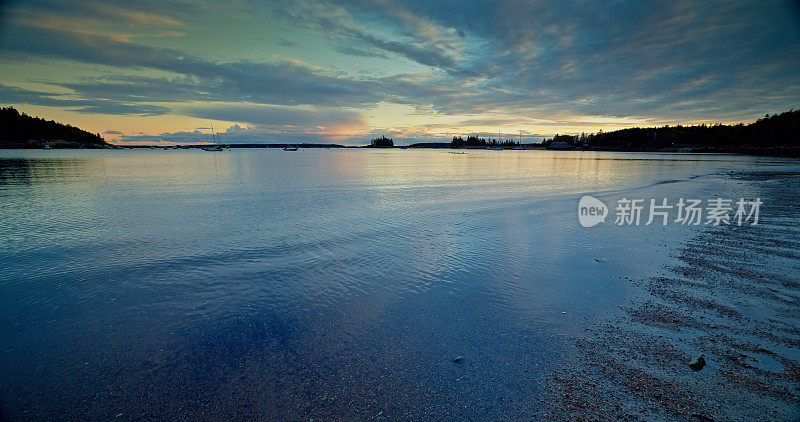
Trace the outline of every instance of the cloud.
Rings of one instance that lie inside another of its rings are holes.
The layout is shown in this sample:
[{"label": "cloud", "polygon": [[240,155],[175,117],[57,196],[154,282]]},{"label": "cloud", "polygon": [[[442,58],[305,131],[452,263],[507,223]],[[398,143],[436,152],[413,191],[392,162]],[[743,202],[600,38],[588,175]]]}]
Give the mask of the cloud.
[{"label": "cloud", "polygon": [[169,108],[157,105],[136,103],[126,103],[107,99],[87,98],[72,98],[68,95],[29,90],[4,85],[0,84],[0,99],[8,104],[28,104],[41,106],[60,107],[68,110],[89,113],[125,115],[162,115],[170,112]]},{"label": "cloud", "polygon": [[109,37],[43,28],[23,27],[11,32],[6,51],[126,68],[149,68],[185,75],[179,78],[122,77],[86,83],[66,83],[62,85],[92,95],[123,95],[129,100],[160,101],[182,100],[189,96],[201,100],[222,100],[237,98],[241,100],[272,104],[291,105],[306,104],[329,105],[345,103],[356,106],[373,104],[375,100],[370,82],[341,77],[331,72],[322,71],[294,62],[259,63],[246,61],[219,62],[183,51],[115,40]]},{"label": "cloud", "polygon": [[[397,3],[383,2],[343,2],[307,0],[275,1],[268,5],[268,13],[280,15],[290,21],[311,31],[320,32],[338,44],[337,49],[367,52],[371,50],[377,50],[403,57],[419,64],[442,69],[451,73],[465,73],[470,71],[457,66],[462,41],[456,28],[443,28],[428,22],[424,16],[415,15]],[[362,22],[385,22],[387,31],[375,31],[371,25]]]},{"label": "cloud", "polygon": [[[21,81],[54,86],[52,93],[10,87],[28,84],[7,82],[0,90],[3,102],[45,105],[92,113],[156,115],[173,113],[254,124],[265,134],[322,133],[318,125],[336,136],[369,130],[360,116],[382,104],[408,105],[422,115],[453,117],[449,120],[471,127],[531,125],[530,132],[575,127],[708,120],[725,121],[744,120],[798,106],[800,95],[800,22],[796,3],[779,0],[758,2],[666,0],[608,3],[585,0],[571,2],[512,0],[484,1],[444,0],[433,2],[370,0],[278,0],[267,2],[240,0],[227,10],[244,26],[235,44],[229,52],[210,54],[200,40],[163,41],[173,32],[192,34],[221,6],[208,1],[163,4],[149,0],[135,1],[119,6],[88,0],[65,3],[47,0],[16,4],[4,17],[0,37],[4,62],[53,63],[52,79]],[[65,62],[112,70],[101,76],[58,78],[58,65]],[[281,46],[297,49],[297,39],[303,42],[302,58],[265,58],[249,52]],[[269,30],[282,34],[265,47],[257,34]],[[220,34],[233,28],[211,28],[193,34]],[[306,40],[323,40],[312,45]]]},{"label": "cloud", "polygon": [[322,108],[316,107],[310,108],[278,106],[265,106],[256,104],[238,103],[227,103],[223,104],[208,104],[184,107],[180,111],[184,114],[196,117],[216,120],[244,122],[263,127],[287,127],[316,128],[320,127],[357,128],[364,128],[364,123],[359,113],[335,108]]},{"label": "cloud", "polygon": [[286,38],[280,38],[277,44],[286,47],[294,48],[295,47],[299,47],[300,45],[299,43],[285,39]]},{"label": "cloud", "polygon": [[375,58],[390,59],[387,55],[374,51],[370,51],[365,49],[361,49],[347,46],[338,46],[333,49],[338,52],[348,55],[360,57],[370,57]]},{"label": "cloud", "polygon": [[[271,143],[287,143],[291,144],[308,143],[338,143],[342,141],[349,143],[360,143],[364,144],[368,142],[369,137],[349,138],[337,138],[324,133],[284,132],[279,132],[252,127],[233,131],[229,128],[216,135],[218,142],[226,144]],[[142,144],[162,143],[175,144],[194,144],[211,143],[213,139],[209,131],[195,131],[166,132],[155,135],[142,134],[134,135],[124,135],[119,139],[114,141],[119,143]]]},{"label": "cloud", "polygon": [[123,133],[121,131],[111,130],[107,130],[102,133],[104,134],[114,134],[118,135]]}]

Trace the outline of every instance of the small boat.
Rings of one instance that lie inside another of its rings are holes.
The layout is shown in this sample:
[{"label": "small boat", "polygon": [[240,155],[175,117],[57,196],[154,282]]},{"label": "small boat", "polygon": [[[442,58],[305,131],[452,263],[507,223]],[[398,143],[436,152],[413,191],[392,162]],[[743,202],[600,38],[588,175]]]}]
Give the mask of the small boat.
[{"label": "small boat", "polygon": [[214,144],[210,146],[208,146],[202,147],[202,150],[207,151],[222,151],[225,149],[218,142],[218,140],[216,136],[212,124],[211,128],[212,132],[212,136]]},{"label": "small boat", "polygon": [[285,151],[298,151],[298,147],[296,146],[287,146],[282,149]]}]

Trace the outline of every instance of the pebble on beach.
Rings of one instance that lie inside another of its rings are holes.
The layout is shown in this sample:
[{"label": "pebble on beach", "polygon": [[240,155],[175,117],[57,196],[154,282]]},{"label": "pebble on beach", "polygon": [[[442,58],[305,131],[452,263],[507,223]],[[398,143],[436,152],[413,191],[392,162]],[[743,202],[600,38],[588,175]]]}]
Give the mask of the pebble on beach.
[{"label": "pebble on beach", "polygon": [[689,363],[688,366],[694,371],[698,371],[702,369],[706,364],[703,354],[700,357],[692,359]]}]

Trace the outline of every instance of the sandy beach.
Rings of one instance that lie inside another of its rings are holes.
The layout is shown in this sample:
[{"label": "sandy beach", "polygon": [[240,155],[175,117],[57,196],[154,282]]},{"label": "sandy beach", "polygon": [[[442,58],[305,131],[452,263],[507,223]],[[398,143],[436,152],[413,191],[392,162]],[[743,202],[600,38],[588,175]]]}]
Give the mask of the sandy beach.
[{"label": "sandy beach", "polygon": [[[686,241],[676,256],[680,263],[650,277],[629,280],[642,291],[621,309],[617,317],[588,326],[584,335],[574,337],[574,360],[565,367],[554,370],[548,380],[548,394],[542,416],[557,420],[594,419],[653,420],[796,420],[800,415],[800,246],[798,225],[800,196],[800,172],[746,171],[721,174],[734,182],[732,196],[739,193],[770,198],[769,210],[757,226],[711,228]],[[687,364],[702,355],[708,365],[695,372]]]}]

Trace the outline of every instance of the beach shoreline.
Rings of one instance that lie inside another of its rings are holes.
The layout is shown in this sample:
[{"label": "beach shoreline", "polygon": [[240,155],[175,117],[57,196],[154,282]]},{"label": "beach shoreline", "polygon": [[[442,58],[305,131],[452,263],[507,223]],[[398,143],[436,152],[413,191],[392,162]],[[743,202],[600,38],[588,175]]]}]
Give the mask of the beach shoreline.
[{"label": "beach shoreline", "polygon": [[[800,320],[800,280],[797,275],[797,264],[800,260],[796,204],[800,202],[800,173],[773,171],[739,171],[726,173],[727,177],[769,201],[770,207],[758,226],[722,227],[706,230],[685,242],[676,256],[680,264],[665,269],[666,275],[632,280],[644,292],[620,310],[617,319],[603,321],[587,327],[586,336],[574,336],[575,359],[564,368],[556,369],[546,380],[546,393],[540,417],[554,420],[664,419],[735,420],[795,420],[800,414],[800,332],[794,321]],[[707,364],[703,369],[695,370],[688,364],[702,355]]]}]

